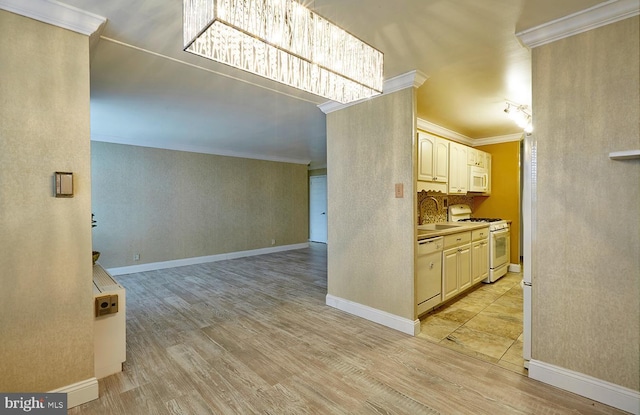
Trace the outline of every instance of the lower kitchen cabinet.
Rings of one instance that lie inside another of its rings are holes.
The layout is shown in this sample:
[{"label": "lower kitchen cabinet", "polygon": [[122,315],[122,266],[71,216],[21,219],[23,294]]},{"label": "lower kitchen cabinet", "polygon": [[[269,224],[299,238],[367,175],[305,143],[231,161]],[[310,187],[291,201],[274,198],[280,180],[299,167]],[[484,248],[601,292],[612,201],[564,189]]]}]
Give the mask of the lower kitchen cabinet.
[{"label": "lower kitchen cabinet", "polygon": [[449,299],[468,288],[472,285],[471,268],[471,232],[464,232],[451,235],[445,236],[445,249],[443,253],[442,271],[443,273],[443,288],[442,293],[444,302]]},{"label": "lower kitchen cabinet", "polygon": [[471,269],[472,283],[474,284],[479,282],[488,277],[489,273],[489,229],[487,228],[472,231],[471,260]]}]

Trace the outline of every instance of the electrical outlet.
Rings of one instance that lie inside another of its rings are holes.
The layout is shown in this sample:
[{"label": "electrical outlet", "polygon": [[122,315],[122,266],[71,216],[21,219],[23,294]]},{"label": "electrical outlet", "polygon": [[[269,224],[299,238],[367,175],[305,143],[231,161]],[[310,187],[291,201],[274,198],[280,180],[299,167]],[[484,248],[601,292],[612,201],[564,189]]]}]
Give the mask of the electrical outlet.
[{"label": "electrical outlet", "polygon": [[140,259],[140,255],[141,254],[137,253],[135,254],[134,255],[134,261],[139,261]]},{"label": "electrical outlet", "polygon": [[274,238],[273,240],[272,238],[271,243],[272,246],[276,244],[276,240]]}]

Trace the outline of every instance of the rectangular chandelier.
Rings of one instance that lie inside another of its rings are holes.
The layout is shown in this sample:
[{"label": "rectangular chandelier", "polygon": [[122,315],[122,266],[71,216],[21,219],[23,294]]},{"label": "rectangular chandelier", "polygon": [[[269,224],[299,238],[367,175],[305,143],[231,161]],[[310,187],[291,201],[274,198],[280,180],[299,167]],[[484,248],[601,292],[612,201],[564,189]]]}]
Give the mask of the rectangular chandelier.
[{"label": "rectangular chandelier", "polygon": [[183,30],[185,51],[342,103],[346,103],[370,97],[382,93],[383,83],[383,54],[377,50],[293,0],[184,0]]}]

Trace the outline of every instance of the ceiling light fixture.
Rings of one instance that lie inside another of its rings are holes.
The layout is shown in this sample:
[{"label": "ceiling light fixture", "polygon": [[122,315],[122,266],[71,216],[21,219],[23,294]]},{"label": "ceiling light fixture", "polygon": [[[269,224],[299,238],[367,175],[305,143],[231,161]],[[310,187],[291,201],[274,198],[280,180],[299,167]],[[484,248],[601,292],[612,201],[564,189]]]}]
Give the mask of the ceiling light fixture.
[{"label": "ceiling light fixture", "polygon": [[380,94],[383,86],[383,54],[377,50],[293,0],[184,0],[183,30],[185,51],[342,103],[347,103]]},{"label": "ceiling light fixture", "polygon": [[507,107],[503,111],[521,128],[523,128],[526,133],[531,133],[533,130],[532,121],[532,117],[528,110],[528,105],[520,105],[509,102],[506,103]]}]

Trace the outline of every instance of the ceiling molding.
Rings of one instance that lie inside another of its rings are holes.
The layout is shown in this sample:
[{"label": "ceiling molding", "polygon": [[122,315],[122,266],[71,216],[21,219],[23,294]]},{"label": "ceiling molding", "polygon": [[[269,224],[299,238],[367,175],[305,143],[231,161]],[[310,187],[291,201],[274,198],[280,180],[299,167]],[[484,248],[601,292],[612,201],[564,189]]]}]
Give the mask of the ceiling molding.
[{"label": "ceiling molding", "polygon": [[516,33],[521,42],[529,48],[533,48],[616,22],[640,14],[640,9],[638,0],[610,0],[592,7],[546,23],[539,26]]},{"label": "ceiling molding", "polygon": [[417,129],[425,131],[453,141],[455,141],[467,145],[473,145],[475,141],[469,137],[446,128],[430,122],[423,119],[417,118]]},{"label": "ceiling molding", "polygon": [[516,141],[520,141],[524,137],[524,133],[518,133],[506,135],[474,139],[425,120],[418,118],[417,121],[417,129],[440,136],[440,137],[473,147]]},{"label": "ceiling molding", "polygon": [[476,139],[473,140],[473,147],[475,147],[487,145],[504,143],[508,142],[521,141],[524,137],[524,132],[520,133],[506,135]]},{"label": "ceiling molding", "polygon": [[311,159],[296,159],[284,157],[273,156],[269,156],[261,154],[227,151],[207,146],[199,146],[180,144],[164,144],[139,142],[131,139],[95,134],[91,134],[91,141],[134,146],[196,153],[249,159],[278,162],[295,164],[310,165]]},{"label": "ceiling molding", "polygon": [[[384,81],[383,92],[381,95],[386,95],[409,87],[418,88],[428,79],[428,76],[419,70],[414,70]],[[328,101],[317,106],[326,114],[352,106],[373,98],[380,96],[380,94],[372,97],[348,103],[345,104],[333,101]]]},{"label": "ceiling molding", "polygon": [[52,0],[0,0],[0,8],[23,16],[89,36],[101,30],[106,22],[107,18]]}]

